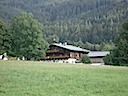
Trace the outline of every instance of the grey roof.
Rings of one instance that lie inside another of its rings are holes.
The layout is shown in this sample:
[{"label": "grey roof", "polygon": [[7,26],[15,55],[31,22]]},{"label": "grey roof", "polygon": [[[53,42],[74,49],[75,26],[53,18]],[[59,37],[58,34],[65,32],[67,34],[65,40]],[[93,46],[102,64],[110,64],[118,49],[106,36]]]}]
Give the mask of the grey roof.
[{"label": "grey roof", "polygon": [[109,51],[92,51],[88,53],[87,56],[92,57],[103,57],[107,55],[107,54],[111,54],[110,53]]},{"label": "grey roof", "polygon": [[64,44],[53,43],[52,45],[53,45],[66,49],[73,51],[84,52],[91,52],[89,50],[83,49],[82,48],[70,45]]}]

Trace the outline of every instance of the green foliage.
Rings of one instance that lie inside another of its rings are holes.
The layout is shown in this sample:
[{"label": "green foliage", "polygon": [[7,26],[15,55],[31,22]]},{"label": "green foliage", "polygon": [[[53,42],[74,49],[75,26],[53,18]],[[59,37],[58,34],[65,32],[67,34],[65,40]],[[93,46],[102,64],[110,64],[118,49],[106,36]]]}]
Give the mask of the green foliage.
[{"label": "green foliage", "polygon": [[89,57],[85,55],[81,57],[81,62],[85,64],[90,64],[91,62]]},{"label": "green foliage", "polygon": [[[37,48],[33,48],[34,44],[31,45],[33,46],[28,46],[29,50],[25,48],[23,43],[23,42],[28,43],[26,45],[32,42],[28,40],[32,38],[29,36],[33,30],[37,29],[39,29],[35,31],[43,30],[43,34],[45,39],[50,43],[55,42],[64,42],[92,50],[112,50],[114,45],[110,45],[108,44],[114,42],[117,35],[119,31],[119,26],[122,21],[127,18],[128,14],[128,1],[126,0],[74,0],[22,0],[1,0],[0,3],[0,19],[4,20],[9,25],[9,20],[15,16],[17,16],[16,17],[13,21],[16,19],[19,14],[19,13],[24,11],[33,13],[34,16],[29,16],[34,19],[34,17],[39,20],[42,24],[43,29],[38,28],[38,26],[32,26],[36,28],[31,30],[27,30],[25,29],[30,28],[31,24],[28,23],[30,19],[26,20],[21,18],[16,21],[17,23],[22,22],[20,21],[25,22],[20,24],[21,26],[26,25],[22,28],[16,24],[13,26],[14,30],[20,29],[19,30],[14,32],[14,33],[18,33],[14,35],[16,40],[12,40],[11,45],[13,42],[13,51],[16,47],[17,50],[20,46],[20,48],[29,59],[34,55],[38,58],[37,54],[39,50],[35,50],[34,52],[31,52],[35,49],[37,49],[42,46],[34,46]],[[15,50],[14,52],[9,51],[9,54],[16,55],[20,56],[19,55],[19,54],[24,55],[19,51]],[[15,45],[15,42],[19,42],[20,40],[22,44],[19,44]],[[26,42],[22,40],[22,38],[26,38],[28,39]],[[5,44],[8,48],[10,48],[10,44]],[[22,33],[20,39],[18,36],[19,33]],[[29,53],[34,53],[29,56],[26,55]],[[119,45],[123,44],[121,42],[127,42],[122,40]],[[25,33],[29,34],[24,37]],[[14,28],[16,25],[17,29]],[[36,35],[33,36],[36,38]],[[101,45],[104,43],[104,46]],[[24,16],[26,19],[27,17]],[[34,42],[36,41],[35,39]],[[36,40],[39,41],[41,40]]]},{"label": "green foliage", "polygon": [[21,61],[23,62],[17,61],[0,61],[0,96],[127,96],[128,88],[128,82],[127,84],[128,76],[128,68],[126,67],[115,67],[99,66],[101,67],[95,66],[84,65],[60,64],[41,62],[31,62]]},{"label": "green foliage", "polygon": [[7,52],[11,49],[11,43],[10,45],[11,41],[11,34],[7,26],[5,25],[7,24],[2,23],[4,22],[0,20],[0,54],[4,54],[2,53]]},{"label": "green foliage", "polygon": [[117,47],[114,52],[114,57],[115,55],[116,60],[119,64],[123,63],[127,64],[128,62],[128,20],[127,20],[123,23],[121,33],[120,31],[119,36],[116,43],[116,47]]},{"label": "green foliage", "polygon": [[60,42],[64,42],[66,41],[73,44],[75,43],[77,44],[79,40],[80,42],[79,41],[80,46],[86,44],[86,42],[90,42],[92,44],[100,44],[103,42],[107,43],[111,40],[113,43],[119,31],[119,25],[123,20],[127,18],[128,14],[128,1],[126,0],[30,0],[1,0],[0,7],[0,18],[4,19],[8,23],[11,17],[17,16],[18,13],[22,11],[30,12],[34,14],[34,15],[39,21],[43,23],[44,33],[44,34],[50,44],[52,36],[50,35],[56,35],[59,39]]},{"label": "green foliage", "polygon": [[51,44],[52,43],[56,43],[54,42],[59,43],[59,37],[54,34],[52,35],[47,36],[49,37],[45,37],[47,41]]},{"label": "green foliage", "polygon": [[102,48],[101,49],[102,44],[94,44],[87,42],[85,44],[85,48],[90,50],[97,51],[101,50]]},{"label": "green foliage", "polygon": [[43,39],[42,28],[41,24],[35,19],[34,18],[32,14],[23,12],[24,13],[22,13],[18,16],[12,19],[11,23],[12,39],[12,50],[16,55],[17,56],[21,57],[24,56],[28,59],[30,60],[31,59],[35,60],[36,59],[44,57],[44,53],[48,46],[47,47],[47,42]]},{"label": "green foliage", "polygon": [[109,64],[109,62],[115,65],[123,65],[128,66],[127,63],[128,65],[128,20],[127,20],[123,23],[121,32],[120,32],[116,42],[116,47],[112,52],[110,55],[105,58],[105,63],[108,64]]},{"label": "green foliage", "polygon": [[107,44],[103,43],[105,44],[101,45],[102,48],[100,49],[107,51],[111,51],[115,49],[115,44],[113,43],[105,43]]},{"label": "green foliage", "polygon": [[[108,65],[117,65],[113,63],[113,54],[112,53],[108,55],[103,58],[105,64]],[[118,64],[118,63],[117,62],[117,64]]]}]

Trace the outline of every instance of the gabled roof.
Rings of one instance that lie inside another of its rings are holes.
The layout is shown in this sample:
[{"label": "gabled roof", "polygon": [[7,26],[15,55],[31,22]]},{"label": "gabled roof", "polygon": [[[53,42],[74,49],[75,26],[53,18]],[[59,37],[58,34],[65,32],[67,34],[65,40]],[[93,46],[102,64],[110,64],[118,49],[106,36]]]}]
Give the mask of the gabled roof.
[{"label": "gabled roof", "polygon": [[88,53],[87,56],[90,57],[103,57],[107,55],[107,54],[111,54],[110,53],[109,51],[92,51]]},{"label": "gabled roof", "polygon": [[53,43],[52,45],[51,43],[51,47],[53,45],[59,47],[69,50],[73,51],[82,52],[86,52],[87,53],[91,51],[84,49],[82,49],[82,48],[71,45],[63,44]]}]

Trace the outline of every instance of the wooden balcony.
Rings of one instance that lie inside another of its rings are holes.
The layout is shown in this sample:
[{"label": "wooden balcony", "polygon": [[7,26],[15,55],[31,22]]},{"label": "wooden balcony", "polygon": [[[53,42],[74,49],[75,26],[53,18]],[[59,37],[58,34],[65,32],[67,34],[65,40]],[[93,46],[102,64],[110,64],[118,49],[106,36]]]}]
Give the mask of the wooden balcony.
[{"label": "wooden balcony", "polygon": [[45,52],[47,53],[58,53],[60,51],[55,49],[53,50],[49,50]]},{"label": "wooden balcony", "polygon": [[50,60],[63,59],[73,58],[76,59],[80,59],[80,58],[73,56],[48,56],[47,55],[46,60]]},{"label": "wooden balcony", "polygon": [[45,58],[47,59],[45,60],[50,60],[63,59],[67,59],[71,57],[69,56],[50,56]]}]

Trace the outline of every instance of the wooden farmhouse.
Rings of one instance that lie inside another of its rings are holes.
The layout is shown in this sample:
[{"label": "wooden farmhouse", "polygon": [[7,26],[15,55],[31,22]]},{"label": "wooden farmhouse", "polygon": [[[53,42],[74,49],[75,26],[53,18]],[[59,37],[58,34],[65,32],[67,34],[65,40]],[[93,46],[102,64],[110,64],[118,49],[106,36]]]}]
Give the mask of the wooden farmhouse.
[{"label": "wooden farmhouse", "polygon": [[80,59],[83,55],[87,55],[89,52],[89,50],[83,49],[79,47],[74,46],[65,44],[61,44],[60,42],[60,44],[54,43],[49,46],[49,50],[46,51],[46,56],[45,60],[61,61],[63,61],[64,63],[65,60],[69,62],[70,63],[74,63],[75,61]]},{"label": "wooden farmhouse", "polygon": [[103,58],[104,57],[108,54],[110,54],[109,51],[91,51],[84,49],[82,49],[82,48],[71,45],[54,43],[50,45],[48,50],[46,52],[46,58],[42,60],[51,61],[58,62],[62,62],[73,63],[77,62],[78,59],[78,62],[83,55],[84,55],[88,56],[93,64],[98,63],[102,64],[104,63]]}]

